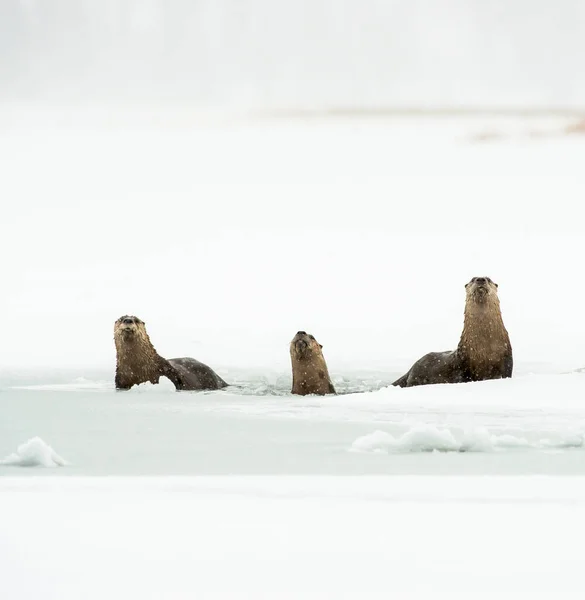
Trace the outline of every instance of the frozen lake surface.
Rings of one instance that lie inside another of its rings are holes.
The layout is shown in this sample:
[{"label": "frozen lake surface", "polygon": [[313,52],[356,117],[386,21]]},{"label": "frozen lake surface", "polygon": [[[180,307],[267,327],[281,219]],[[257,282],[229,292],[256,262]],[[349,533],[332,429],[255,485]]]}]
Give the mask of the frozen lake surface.
[{"label": "frozen lake surface", "polygon": [[[392,379],[381,373],[346,374],[346,390],[355,392],[326,397],[293,397],[287,392],[291,377],[283,373],[271,377],[227,371],[221,375],[238,384],[224,391],[203,393],[177,392],[167,380],[158,386],[146,384],[127,392],[116,392],[111,382],[80,379],[67,383],[26,383],[0,390],[0,458],[12,455],[23,443],[38,437],[68,464],[45,470],[43,459],[31,465],[30,453],[44,452],[35,447],[23,449],[22,465],[15,457],[0,466],[0,475],[79,475],[340,474],[434,474],[585,474],[585,373],[558,375],[524,375],[511,380],[404,389],[383,387]],[[343,378],[333,375],[341,391]]]}]

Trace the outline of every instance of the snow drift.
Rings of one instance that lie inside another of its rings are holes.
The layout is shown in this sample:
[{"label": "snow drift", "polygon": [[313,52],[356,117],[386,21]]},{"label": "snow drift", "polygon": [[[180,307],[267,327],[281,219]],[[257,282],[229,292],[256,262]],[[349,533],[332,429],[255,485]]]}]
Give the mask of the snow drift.
[{"label": "snow drift", "polygon": [[403,434],[398,436],[379,430],[355,439],[349,451],[356,452],[391,453],[410,452],[488,452],[512,448],[553,449],[582,448],[584,443],[583,434],[568,432],[558,439],[540,438],[532,440],[510,434],[499,435],[490,433],[488,429],[483,427],[470,430],[465,430],[455,427],[441,427],[429,424],[420,424],[412,427]]},{"label": "snow drift", "polygon": [[30,439],[26,442],[18,446],[17,451],[0,461],[0,465],[10,466],[33,467],[37,466],[50,468],[55,467],[66,466],[68,463],[54,451],[52,447],[47,444],[39,437],[35,437]]}]

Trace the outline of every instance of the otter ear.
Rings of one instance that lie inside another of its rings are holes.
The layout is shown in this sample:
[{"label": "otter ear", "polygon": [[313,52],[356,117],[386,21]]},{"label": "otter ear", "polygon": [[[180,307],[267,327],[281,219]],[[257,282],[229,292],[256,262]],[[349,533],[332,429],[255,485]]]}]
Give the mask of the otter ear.
[{"label": "otter ear", "polygon": [[323,346],[322,343],[321,345],[320,343],[319,346],[322,350]]}]

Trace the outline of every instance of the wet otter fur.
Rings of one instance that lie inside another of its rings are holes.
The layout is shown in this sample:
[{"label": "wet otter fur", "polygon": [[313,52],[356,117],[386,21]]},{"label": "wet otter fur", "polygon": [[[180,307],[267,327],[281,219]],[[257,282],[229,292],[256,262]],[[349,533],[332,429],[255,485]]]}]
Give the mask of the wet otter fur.
[{"label": "wet otter fur", "polygon": [[297,395],[314,394],[318,395],[335,394],[335,389],[330,379],[327,366],[322,351],[322,347],[313,336],[303,331],[298,331],[290,344],[290,351],[292,366],[292,373],[293,379],[291,393]]},{"label": "wet otter fur", "polygon": [[192,358],[165,359],[157,353],[146,331],[145,323],[137,317],[130,315],[124,315],[115,322],[114,331],[114,336],[116,351],[116,364],[115,385],[116,389],[129,389],[133,386],[146,382],[157,384],[161,376],[167,377],[175,386],[176,390],[217,390],[229,385],[222,379],[208,366]]},{"label": "wet otter fur", "polygon": [[417,361],[408,372],[393,383],[394,386],[407,387],[431,384],[468,382],[511,377],[513,369],[513,358],[510,340],[502,318],[497,290],[498,286],[488,277],[474,277],[466,286],[466,299],[463,330],[457,349],[453,351],[429,353]]}]

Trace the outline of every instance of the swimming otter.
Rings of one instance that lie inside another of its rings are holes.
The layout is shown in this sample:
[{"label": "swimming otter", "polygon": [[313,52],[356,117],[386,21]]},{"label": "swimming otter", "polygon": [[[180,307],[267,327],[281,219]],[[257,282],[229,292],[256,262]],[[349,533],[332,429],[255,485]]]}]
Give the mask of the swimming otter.
[{"label": "swimming otter", "polygon": [[314,336],[310,335],[303,331],[298,331],[290,344],[290,350],[293,380],[291,394],[301,395],[314,394],[323,395],[336,393],[330,379],[327,367],[322,351],[322,346],[315,340]]},{"label": "swimming otter", "polygon": [[417,361],[408,372],[393,383],[394,386],[407,387],[426,384],[467,382],[512,377],[513,361],[512,350],[508,334],[502,319],[497,291],[498,286],[488,277],[474,277],[466,286],[466,300],[464,316],[464,327],[457,349],[453,351],[429,353]]},{"label": "swimming otter", "polygon": [[167,377],[175,386],[177,390],[217,390],[229,385],[222,379],[208,366],[192,358],[165,359],[158,354],[152,344],[146,331],[144,322],[135,316],[126,315],[121,317],[115,322],[114,331],[114,337],[117,354],[116,363],[115,388],[120,389],[130,389],[133,385],[137,385],[148,381],[154,384],[158,383],[161,376]]}]

